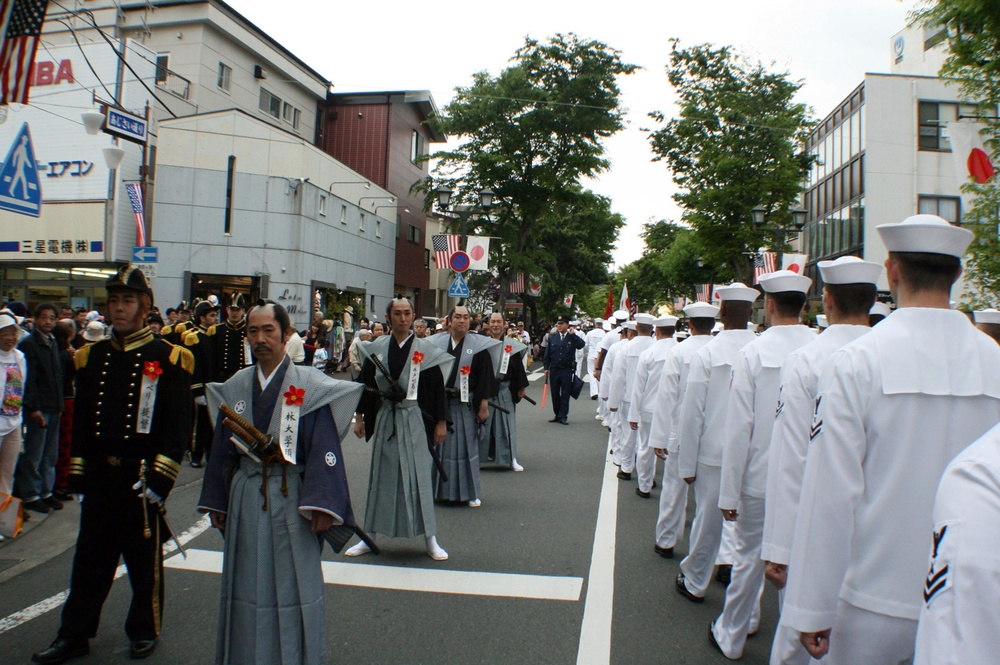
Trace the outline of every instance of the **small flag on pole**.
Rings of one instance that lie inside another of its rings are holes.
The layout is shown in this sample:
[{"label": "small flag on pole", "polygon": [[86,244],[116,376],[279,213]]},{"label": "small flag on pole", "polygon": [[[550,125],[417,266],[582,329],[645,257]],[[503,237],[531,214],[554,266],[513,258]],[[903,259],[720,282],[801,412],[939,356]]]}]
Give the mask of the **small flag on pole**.
[{"label": "small flag on pole", "polygon": [[486,236],[468,236],[466,244],[466,252],[470,258],[469,270],[489,270],[489,249],[490,237]]},{"label": "small flag on pole", "polygon": [[453,253],[459,251],[460,236],[452,234],[450,235],[436,235],[432,236],[432,243],[434,252],[435,266],[438,269],[446,269],[450,268],[450,259]]},{"label": "small flag on pole", "polygon": [[699,302],[710,302],[711,284],[700,284],[696,289],[696,300]]},{"label": "small flag on pole", "polygon": [[[31,82],[31,75],[47,7],[48,0],[13,0],[0,54],[0,104],[20,103],[27,104]],[[0,11],[6,12],[7,8],[3,7]]]},{"label": "small flag on pole", "polygon": [[136,247],[144,247],[147,245],[144,217],[144,208],[140,183],[126,183],[126,190],[130,200],[135,217],[136,225]]},{"label": "small flag on pole", "polygon": [[623,285],[623,287],[619,303],[619,309],[631,313],[631,305],[628,292],[627,285],[627,280]]},{"label": "small flag on pole", "polygon": [[613,295],[613,284],[609,284],[609,289],[605,312],[603,318],[606,320],[610,319],[612,315],[614,310]]},{"label": "small flag on pole", "polygon": [[777,271],[776,265],[777,253],[773,252],[760,252],[754,255],[753,266],[754,264],[754,284],[758,284],[760,276]]},{"label": "small flag on pole", "polygon": [[525,277],[524,273],[519,273],[513,277],[510,282],[509,293],[514,294],[523,294],[525,290]]},{"label": "small flag on pole", "polygon": [[563,302],[566,307],[570,307],[572,304],[573,298],[573,294],[569,294],[564,297],[564,301]]}]

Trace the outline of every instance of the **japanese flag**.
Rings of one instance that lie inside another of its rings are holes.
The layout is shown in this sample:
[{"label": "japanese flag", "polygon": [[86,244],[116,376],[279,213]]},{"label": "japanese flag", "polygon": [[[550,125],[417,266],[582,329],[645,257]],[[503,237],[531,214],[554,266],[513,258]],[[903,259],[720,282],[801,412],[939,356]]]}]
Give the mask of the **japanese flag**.
[{"label": "japanese flag", "polygon": [[564,298],[563,302],[566,307],[570,307],[572,304],[573,298],[573,294],[569,294],[564,297]]},{"label": "japanese flag", "polygon": [[782,269],[791,271],[801,275],[804,274],[804,269],[808,259],[808,254],[799,254],[787,253],[782,255]]},{"label": "japanese flag", "polygon": [[956,175],[963,185],[970,177],[980,184],[985,184],[996,172],[989,153],[985,146],[980,132],[984,127],[983,123],[960,122],[947,123],[948,132],[951,143]]},{"label": "japanese flag", "polygon": [[535,277],[530,277],[528,284],[528,295],[535,297],[538,297],[541,293],[542,285],[540,279]]},{"label": "japanese flag", "polygon": [[469,270],[489,270],[489,247],[490,237],[470,236],[467,238],[466,251],[470,259]]}]

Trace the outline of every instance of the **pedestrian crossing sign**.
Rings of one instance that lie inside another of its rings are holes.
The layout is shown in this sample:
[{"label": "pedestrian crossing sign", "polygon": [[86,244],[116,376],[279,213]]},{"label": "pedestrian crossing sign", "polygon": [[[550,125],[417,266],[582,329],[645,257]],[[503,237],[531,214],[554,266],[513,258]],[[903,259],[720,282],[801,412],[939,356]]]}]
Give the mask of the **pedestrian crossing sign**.
[{"label": "pedestrian crossing sign", "polygon": [[470,298],[470,291],[465,279],[461,274],[458,274],[450,287],[447,295],[452,298]]},{"label": "pedestrian crossing sign", "polygon": [[24,215],[39,217],[41,210],[41,186],[28,124],[24,123],[17,135],[0,169],[0,210],[5,210]]}]

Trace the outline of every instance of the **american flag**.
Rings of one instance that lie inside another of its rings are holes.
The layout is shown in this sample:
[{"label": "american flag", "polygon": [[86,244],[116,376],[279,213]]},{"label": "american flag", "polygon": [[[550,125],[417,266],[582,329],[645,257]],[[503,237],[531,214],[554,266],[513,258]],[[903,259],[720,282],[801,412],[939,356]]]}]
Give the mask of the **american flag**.
[{"label": "american flag", "polygon": [[146,247],[146,236],[144,218],[144,207],[142,199],[142,191],[139,183],[127,183],[126,188],[135,216],[137,233],[136,240],[136,246],[141,247]]},{"label": "american flag", "polygon": [[711,284],[701,284],[696,287],[696,300],[699,302],[710,302],[711,288]]},{"label": "american flag", "polygon": [[754,269],[754,284],[758,284],[760,276],[777,271],[777,253],[773,252],[761,252],[754,255],[753,263]]},{"label": "american flag", "polygon": [[525,289],[525,277],[524,273],[519,273],[510,280],[509,293],[516,294],[524,293]]},{"label": "american flag", "polygon": [[448,269],[450,266],[450,259],[453,253],[459,251],[460,237],[461,236],[451,234],[447,235],[436,235],[432,236],[432,241],[435,260],[435,265],[437,269]]},{"label": "american flag", "polygon": [[0,104],[20,103],[27,105],[31,80],[30,76],[33,66],[40,35],[47,7],[48,0],[7,0],[13,2],[0,55]]}]

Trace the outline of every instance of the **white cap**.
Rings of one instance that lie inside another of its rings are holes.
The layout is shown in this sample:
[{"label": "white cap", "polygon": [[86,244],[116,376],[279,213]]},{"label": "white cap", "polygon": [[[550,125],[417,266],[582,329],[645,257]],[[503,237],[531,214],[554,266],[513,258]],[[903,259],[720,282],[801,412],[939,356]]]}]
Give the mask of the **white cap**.
[{"label": "white cap", "polygon": [[983,310],[977,310],[973,312],[975,323],[996,324],[1000,324],[1000,311],[994,308],[990,308]]},{"label": "white cap", "polygon": [[832,261],[821,261],[817,262],[824,284],[876,284],[882,270],[882,265],[874,262],[868,262],[853,256],[844,256]]},{"label": "white cap", "polygon": [[90,322],[93,321],[98,321],[102,319],[101,315],[98,311],[94,310],[89,312],[86,316],[86,321]]},{"label": "white cap", "polygon": [[574,320],[569,321],[569,325],[576,327],[580,326],[580,321],[576,319],[572,319]]},{"label": "white cap", "polygon": [[678,341],[681,341],[690,337],[690,333],[686,331],[678,331],[674,334],[674,338]]},{"label": "white cap", "polygon": [[715,288],[720,300],[725,301],[729,300],[740,301],[753,302],[759,297],[760,292],[739,282],[735,282],[731,284]]},{"label": "white cap", "polygon": [[883,243],[889,252],[914,252],[940,254],[961,258],[975,235],[970,230],[952,225],[944,219],[935,215],[919,214],[907,218],[897,224],[883,224],[876,227]]},{"label": "white cap", "polygon": [[870,315],[880,315],[884,317],[889,315],[892,311],[888,304],[880,301],[877,301],[871,308],[869,312]]},{"label": "white cap", "polygon": [[829,323],[826,315],[822,314],[818,314],[816,317],[816,323],[819,328],[825,328],[829,327]]},{"label": "white cap", "polygon": [[713,327],[712,332],[715,333],[720,332],[724,330],[724,324],[721,322],[716,322],[714,326]]},{"label": "white cap", "polygon": [[623,322],[622,327],[628,330],[635,331],[636,329],[636,321],[630,321]]},{"label": "white cap", "polygon": [[621,321],[627,320],[629,317],[629,313],[624,310],[618,310],[613,313],[613,316],[616,320]]},{"label": "white cap", "polygon": [[812,281],[810,278],[788,270],[779,270],[774,272],[766,274],[760,276],[758,280],[760,285],[766,293],[792,292],[807,293]]},{"label": "white cap", "polygon": [[719,307],[703,302],[696,302],[689,305],[682,310],[688,317],[695,318],[715,318],[719,312]]},{"label": "white cap", "polygon": [[17,326],[18,322],[15,315],[8,310],[0,311],[0,329],[6,328],[10,326]]},{"label": "white cap", "polygon": [[671,327],[676,326],[677,320],[678,322],[678,317],[670,315],[666,315],[654,319],[653,323],[654,327]]},{"label": "white cap", "polygon": [[602,325],[603,330],[607,332],[609,332],[613,330],[613,328],[612,324],[609,320],[605,320]]},{"label": "white cap", "polygon": [[104,324],[98,321],[92,321],[87,323],[82,335],[87,341],[95,342],[104,339],[105,335],[105,328]]},{"label": "white cap", "polygon": [[594,326],[597,327],[601,326],[603,324],[604,320],[603,318],[595,318],[594,321]]},{"label": "white cap", "polygon": [[752,321],[748,321],[746,326],[747,330],[754,331],[757,329],[758,325]]},{"label": "white cap", "polygon": [[655,318],[653,315],[646,313],[637,313],[634,318],[636,324],[640,324],[649,325],[653,325]]}]

